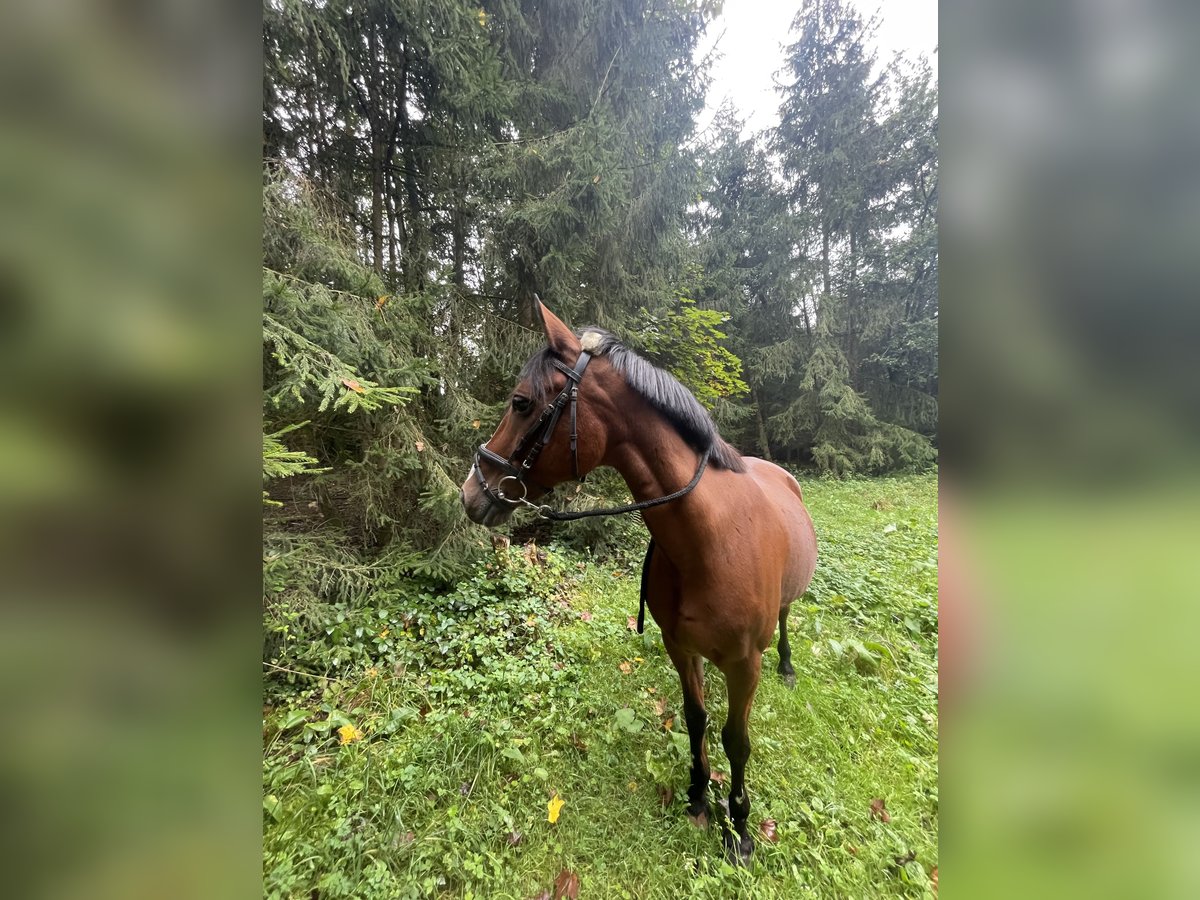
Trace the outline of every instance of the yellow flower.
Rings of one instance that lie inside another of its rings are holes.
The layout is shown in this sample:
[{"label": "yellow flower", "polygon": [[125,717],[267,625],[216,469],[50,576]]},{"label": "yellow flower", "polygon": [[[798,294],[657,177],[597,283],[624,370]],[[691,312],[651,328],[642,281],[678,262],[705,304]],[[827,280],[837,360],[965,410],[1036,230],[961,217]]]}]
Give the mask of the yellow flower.
[{"label": "yellow flower", "polygon": [[352,724],[347,724],[338,729],[338,733],[341,745],[345,745],[362,739],[364,735],[357,727]]},{"label": "yellow flower", "polygon": [[378,676],[379,672],[377,668],[372,666],[366,669],[365,674],[368,678],[374,678]]},{"label": "yellow flower", "polygon": [[564,801],[560,799],[556,793],[547,804],[548,808],[548,820],[551,824],[555,824],[559,817],[561,809],[564,805]]}]

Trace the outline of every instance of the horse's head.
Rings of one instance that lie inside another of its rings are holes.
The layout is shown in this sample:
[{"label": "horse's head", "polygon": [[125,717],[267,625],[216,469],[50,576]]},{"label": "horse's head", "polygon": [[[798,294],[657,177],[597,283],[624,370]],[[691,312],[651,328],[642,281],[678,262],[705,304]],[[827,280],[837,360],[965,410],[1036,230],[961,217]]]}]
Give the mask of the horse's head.
[{"label": "horse's head", "polygon": [[538,500],[563,481],[581,477],[600,463],[606,442],[600,409],[604,407],[601,366],[589,369],[592,334],[585,333],[585,345],[559,318],[535,300],[535,305],[548,345],[529,359],[523,368],[499,426],[490,439],[481,446],[460,492],[466,514],[472,521],[490,527],[504,523],[522,502]]}]

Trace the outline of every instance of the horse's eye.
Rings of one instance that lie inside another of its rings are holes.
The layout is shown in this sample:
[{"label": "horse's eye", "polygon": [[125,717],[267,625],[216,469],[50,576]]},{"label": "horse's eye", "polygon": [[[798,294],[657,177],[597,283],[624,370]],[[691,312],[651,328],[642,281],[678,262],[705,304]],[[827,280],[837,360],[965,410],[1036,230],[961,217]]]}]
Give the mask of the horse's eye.
[{"label": "horse's eye", "polygon": [[526,413],[532,407],[532,401],[528,398],[520,396],[514,396],[512,399],[512,408],[518,413]]}]

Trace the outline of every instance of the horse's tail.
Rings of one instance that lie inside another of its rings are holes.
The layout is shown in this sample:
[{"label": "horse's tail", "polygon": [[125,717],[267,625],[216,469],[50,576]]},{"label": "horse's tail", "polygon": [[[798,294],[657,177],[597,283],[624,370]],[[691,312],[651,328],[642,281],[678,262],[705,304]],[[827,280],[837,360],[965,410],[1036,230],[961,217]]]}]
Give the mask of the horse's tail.
[{"label": "horse's tail", "polygon": [[637,620],[637,633],[642,634],[644,630],[645,613],[651,560],[654,548],[654,542],[652,537],[649,542],[641,573],[639,610]]}]

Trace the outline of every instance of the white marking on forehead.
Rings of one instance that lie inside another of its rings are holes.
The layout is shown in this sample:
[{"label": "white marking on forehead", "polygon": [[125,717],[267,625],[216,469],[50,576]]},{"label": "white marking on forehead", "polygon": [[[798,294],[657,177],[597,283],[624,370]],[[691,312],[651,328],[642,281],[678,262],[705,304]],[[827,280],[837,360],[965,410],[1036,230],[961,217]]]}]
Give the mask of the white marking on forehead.
[{"label": "white marking on forehead", "polygon": [[593,354],[599,346],[603,337],[599,332],[593,331],[587,331],[582,336],[580,340],[582,350]]}]

